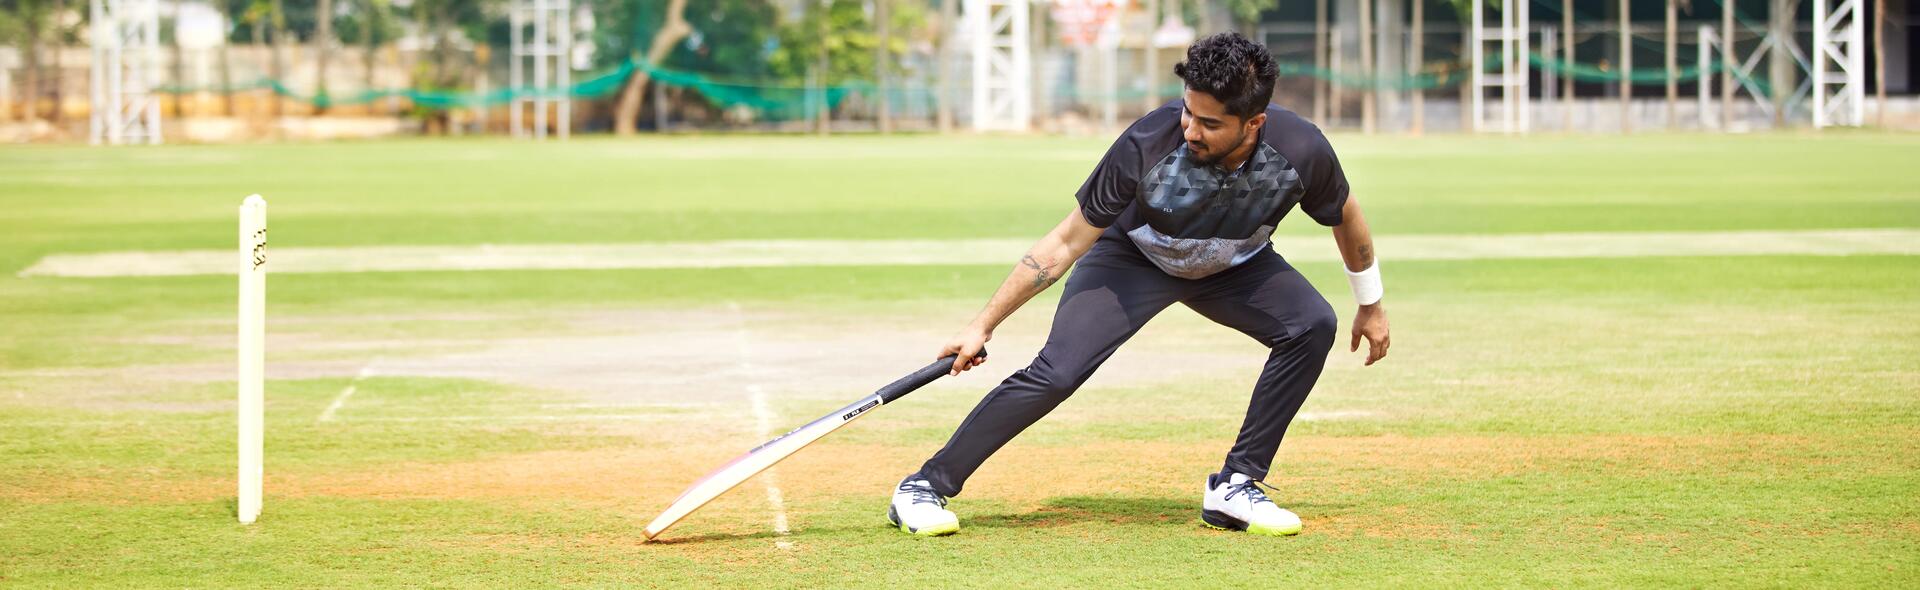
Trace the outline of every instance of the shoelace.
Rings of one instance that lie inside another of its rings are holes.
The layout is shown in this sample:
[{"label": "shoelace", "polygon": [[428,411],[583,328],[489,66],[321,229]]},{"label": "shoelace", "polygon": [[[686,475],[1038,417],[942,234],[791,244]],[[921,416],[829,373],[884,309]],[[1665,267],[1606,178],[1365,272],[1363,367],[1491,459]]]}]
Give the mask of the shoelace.
[{"label": "shoelace", "polygon": [[1245,493],[1251,503],[1259,503],[1263,502],[1271,504],[1273,503],[1259,487],[1263,485],[1271,489],[1276,489],[1262,481],[1250,479],[1239,484],[1230,484],[1230,488],[1223,498],[1225,500],[1230,500],[1237,494]]},{"label": "shoelace", "polygon": [[898,490],[909,494],[914,504],[927,503],[932,503],[943,507],[947,505],[947,499],[934,492],[930,484],[923,480],[906,480],[899,485]]}]

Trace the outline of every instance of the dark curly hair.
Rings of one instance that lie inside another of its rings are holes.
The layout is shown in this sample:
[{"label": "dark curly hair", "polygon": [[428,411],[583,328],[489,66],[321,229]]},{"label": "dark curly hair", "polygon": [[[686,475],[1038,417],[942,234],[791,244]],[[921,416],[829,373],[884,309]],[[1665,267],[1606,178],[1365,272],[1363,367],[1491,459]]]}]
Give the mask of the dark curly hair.
[{"label": "dark curly hair", "polygon": [[1247,120],[1264,111],[1271,99],[1277,75],[1277,65],[1266,48],[1234,32],[1226,32],[1203,38],[1188,48],[1185,61],[1174,65],[1174,73],[1183,80],[1187,88],[1206,93],[1221,101],[1228,113]]}]

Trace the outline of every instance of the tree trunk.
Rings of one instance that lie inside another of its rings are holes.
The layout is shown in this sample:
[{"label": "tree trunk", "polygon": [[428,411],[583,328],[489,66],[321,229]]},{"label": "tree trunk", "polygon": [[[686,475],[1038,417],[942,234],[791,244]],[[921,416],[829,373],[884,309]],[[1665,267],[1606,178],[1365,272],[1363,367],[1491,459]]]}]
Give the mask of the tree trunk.
[{"label": "tree trunk", "polygon": [[316,107],[315,114],[324,114],[327,107],[327,77],[333,40],[332,22],[333,18],[332,0],[318,0],[317,13],[317,32],[312,40],[317,50],[317,65],[315,89]]},{"label": "tree trunk", "polygon": [[1797,64],[1788,50],[1789,46],[1796,44],[1793,34],[1795,26],[1794,16],[1798,5],[1797,0],[1774,0],[1769,11],[1769,29],[1778,43],[1769,54],[1769,82],[1772,87],[1772,102],[1774,106],[1774,120],[1776,128],[1785,127],[1787,119],[1786,107],[1788,100],[1798,86]]},{"label": "tree trunk", "polygon": [[1885,32],[1885,0],[1875,0],[1873,31],[1874,40],[1876,101],[1876,112],[1877,126],[1885,127],[1887,114],[1885,53],[1885,46],[1883,37]]},{"label": "tree trunk", "polygon": [[56,125],[64,120],[64,63],[63,50],[66,44],[66,30],[61,24],[61,16],[66,12],[67,0],[55,0],[53,11],[48,17],[52,26],[53,36],[51,47],[53,51],[52,70],[52,90],[51,95],[52,109],[49,117]]},{"label": "tree trunk", "polygon": [[1459,85],[1459,110],[1462,114],[1461,119],[1460,131],[1464,133],[1479,132],[1481,114],[1474,109],[1473,100],[1482,90],[1473,85],[1473,69],[1476,64],[1472,63],[1473,38],[1476,15],[1468,14],[1462,21],[1461,37],[1458,54],[1465,65],[1466,80]]},{"label": "tree trunk", "polygon": [[1327,54],[1329,41],[1328,37],[1327,0],[1316,0],[1315,9],[1314,46],[1315,71],[1313,77],[1313,117],[1315,122],[1324,125],[1328,125],[1328,80],[1326,75],[1329,70]]},{"label": "tree trunk", "polygon": [[[273,82],[284,86],[284,54],[285,41],[288,34],[285,24],[283,0],[272,0],[270,7],[270,16],[272,35],[272,45],[270,49],[270,65],[269,74]],[[284,115],[284,103],[283,98],[278,91],[269,89],[272,93],[271,104],[271,115],[276,119]]]},{"label": "tree trunk", "polygon": [[1620,54],[1619,58],[1620,82],[1621,129],[1623,133],[1631,133],[1633,128],[1631,105],[1632,89],[1631,70],[1633,69],[1632,60],[1630,0],[1618,0]]},{"label": "tree trunk", "polygon": [[953,91],[954,38],[958,29],[958,0],[941,0],[941,24],[939,54],[938,79],[937,122],[939,130],[943,133],[951,132],[954,128]]},{"label": "tree trunk", "polygon": [[1731,131],[1733,117],[1732,108],[1735,82],[1733,70],[1737,60],[1735,48],[1733,23],[1737,0],[1722,0],[1721,6],[1722,18],[1722,26],[1718,33],[1721,45],[1720,51],[1722,62],[1720,103],[1721,131]]},{"label": "tree trunk", "polygon": [[[1565,64],[1575,64],[1574,44],[1575,36],[1573,16],[1573,0],[1562,0],[1561,9],[1562,17],[1561,54]],[[1569,68],[1566,75],[1562,75],[1562,98],[1563,130],[1571,132],[1574,128],[1574,114],[1575,80]]]},{"label": "tree trunk", "polygon": [[[637,67],[630,75],[623,86],[616,106],[614,128],[616,135],[629,136],[634,135],[644,93],[650,81],[650,73]],[[691,29],[683,15],[688,0],[670,0],[664,24],[651,41],[646,57],[646,66],[657,66],[669,55],[669,51],[690,33]]]},{"label": "tree trunk", "polygon": [[892,133],[892,121],[890,109],[890,79],[889,72],[890,50],[890,25],[888,11],[889,0],[873,0],[875,4],[875,17],[878,40],[875,59],[875,72],[878,90],[878,131],[883,135]]},{"label": "tree trunk", "polygon": [[815,67],[821,100],[818,106],[817,131],[823,136],[830,133],[831,108],[829,104],[830,93],[827,89],[829,77],[829,60],[826,40],[829,34],[830,4],[823,4],[819,8],[822,12],[819,19],[818,31],[820,42],[816,57]]},{"label": "tree trunk", "polygon": [[[265,35],[264,31],[265,23],[256,18],[254,22],[250,24],[251,32],[251,44],[257,54],[259,49],[268,47],[265,40]],[[250,118],[258,118],[260,104],[256,102],[251,105],[250,110]],[[269,100],[272,100],[272,92],[269,88],[267,96]]]},{"label": "tree trunk", "polygon": [[[1410,37],[1411,45],[1409,71],[1416,76],[1412,78],[1417,81],[1424,80],[1418,76],[1424,72],[1424,8],[1425,0],[1412,0],[1412,29]],[[1417,136],[1424,134],[1424,96],[1426,89],[1421,82],[1416,82],[1411,92],[1411,134]]]},{"label": "tree trunk", "polygon": [[[379,46],[379,32],[384,25],[386,17],[385,8],[376,0],[365,0],[366,20],[368,24],[362,40],[364,45],[364,69],[363,91],[374,91],[378,82],[377,74]],[[378,111],[370,97],[366,107],[367,114],[372,115]]]},{"label": "tree trunk", "polygon": [[229,20],[229,7],[228,0],[213,0],[213,5],[220,15],[221,19],[221,37],[218,58],[218,71],[223,117],[233,117],[235,113],[231,75],[230,50],[231,24]]},{"label": "tree trunk", "polygon": [[24,101],[24,120],[30,124],[38,120],[38,108],[40,96],[40,57],[39,46],[45,19],[26,12],[34,10],[38,7],[20,6],[27,33],[22,48],[22,85]]},{"label": "tree trunk", "polygon": [[[455,23],[451,14],[452,6],[448,3],[442,3],[437,6],[438,10],[433,14],[430,29],[433,33],[433,69],[430,81],[435,90],[456,87],[452,73],[452,51],[451,38]],[[452,110],[448,109],[437,109],[431,119],[438,124],[438,133],[449,135],[454,134]]]},{"label": "tree trunk", "polygon": [[1666,23],[1665,49],[1666,91],[1666,121],[1668,130],[1671,131],[1678,128],[1678,118],[1677,107],[1679,94],[1677,65],[1678,61],[1677,30],[1677,0],[1667,0],[1665,9]]},{"label": "tree trunk", "polygon": [[1364,85],[1361,91],[1361,113],[1363,133],[1370,135],[1376,132],[1376,114],[1378,94],[1374,46],[1373,21],[1373,8],[1374,0],[1359,0],[1358,15],[1358,44],[1360,65],[1359,69]]}]

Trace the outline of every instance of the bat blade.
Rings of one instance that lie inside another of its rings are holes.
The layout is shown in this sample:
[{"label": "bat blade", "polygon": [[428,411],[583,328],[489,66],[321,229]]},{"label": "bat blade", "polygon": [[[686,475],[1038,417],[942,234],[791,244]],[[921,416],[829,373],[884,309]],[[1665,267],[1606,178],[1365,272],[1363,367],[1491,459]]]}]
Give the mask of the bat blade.
[{"label": "bat blade", "polygon": [[822,417],[761,445],[732,460],[694,483],[645,528],[645,535],[650,540],[686,516],[726,492],[881,404],[879,394],[868,396],[833,413]]},{"label": "bat blade", "polygon": [[882,388],[875,393],[754,448],[696,481],[644,529],[645,538],[651,540],[693,512],[747,480],[823,437],[880,406],[895,400],[944,375],[953,364],[955,357],[948,356]]}]

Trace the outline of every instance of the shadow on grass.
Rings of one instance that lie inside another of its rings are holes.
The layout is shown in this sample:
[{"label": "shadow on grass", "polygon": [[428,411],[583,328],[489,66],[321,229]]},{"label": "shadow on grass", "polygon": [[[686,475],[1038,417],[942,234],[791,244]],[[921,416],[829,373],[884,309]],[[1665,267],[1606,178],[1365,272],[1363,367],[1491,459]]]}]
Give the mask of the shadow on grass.
[{"label": "shadow on grass", "polygon": [[1117,496],[1069,496],[1048,499],[1037,509],[1021,513],[981,515],[963,519],[963,526],[988,528],[1003,527],[1027,528],[1060,526],[1089,522],[1099,522],[1117,524],[1155,524],[1181,522],[1196,519],[1199,513],[1198,498],[1135,497]]},{"label": "shadow on grass", "polygon": [[[963,517],[963,527],[1004,528],[1050,527],[1092,522],[1112,524],[1176,524],[1197,522],[1201,511],[1200,498],[1196,495],[1189,497],[1066,496],[1048,499],[1036,510],[1014,514],[997,514]],[[1287,505],[1289,509],[1323,512],[1345,506],[1325,503],[1292,503]]]},{"label": "shadow on grass", "polygon": [[[1200,498],[1196,495],[1189,497],[1070,496],[1049,498],[1039,508],[1024,512],[962,516],[963,531],[969,528],[1046,528],[1088,523],[1153,525],[1198,525]],[[748,534],[719,533],[684,537],[663,536],[647,544],[654,545],[673,545],[785,538],[770,531]],[[810,527],[795,531],[791,537],[798,541],[817,535],[835,535],[851,532],[894,528],[877,518],[873,526],[843,527]],[[1291,503],[1288,508],[1323,512],[1347,506],[1343,504]]]},{"label": "shadow on grass", "polygon": [[[655,545],[666,546],[686,544],[698,544],[714,542],[744,541],[748,540],[785,538],[789,535],[783,535],[768,531],[748,534],[726,533],[714,533],[692,536],[676,537],[664,532],[659,537],[652,540],[646,540],[643,534],[636,533],[636,538],[642,540],[642,545]],[[826,530],[840,530],[838,529],[822,529]]]}]

